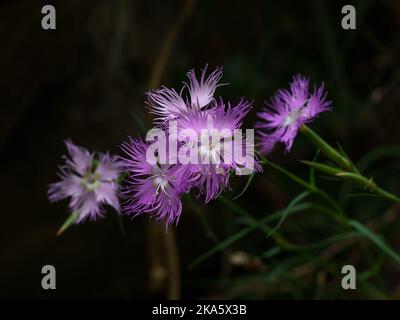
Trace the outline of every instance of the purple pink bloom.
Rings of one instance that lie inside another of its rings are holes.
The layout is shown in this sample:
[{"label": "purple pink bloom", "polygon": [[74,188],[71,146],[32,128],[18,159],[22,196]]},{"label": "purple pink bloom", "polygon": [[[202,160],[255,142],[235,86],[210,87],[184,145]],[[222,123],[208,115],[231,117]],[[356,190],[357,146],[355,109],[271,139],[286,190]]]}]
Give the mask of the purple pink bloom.
[{"label": "purple pink bloom", "polygon": [[[214,199],[225,189],[229,186],[229,172],[234,169],[239,169],[247,164],[245,163],[238,163],[233,155],[237,146],[233,145],[234,131],[241,128],[244,119],[251,108],[251,103],[242,100],[233,108],[229,102],[226,106],[221,99],[218,101],[214,100],[211,104],[211,108],[204,110],[195,107],[190,108],[177,119],[178,131],[178,135],[182,134],[188,130],[196,133],[197,140],[196,143],[199,143],[198,153],[199,159],[198,164],[190,164],[184,165],[179,168],[179,172],[185,172],[181,174],[194,182],[192,186],[198,188],[200,193],[205,195],[205,201],[206,203]],[[227,135],[217,136],[206,144],[201,143],[203,133],[207,133],[212,138],[214,129],[221,133],[225,131]],[[231,144],[231,159],[224,158],[224,149],[225,143]],[[184,143],[189,144],[194,142],[190,139]],[[204,159],[208,159],[209,163],[205,163]],[[239,148],[245,148],[242,144]],[[180,138],[184,141],[184,136]],[[242,154],[246,151],[242,149]],[[258,165],[256,169],[261,169]]]},{"label": "purple pink bloom", "polygon": [[[237,106],[225,105],[222,99],[217,100],[213,97],[222,77],[222,68],[217,68],[207,76],[207,64],[198,79],[194,70],[190,70],[187,74],[188,78],[180,92],[164,87],[158,90],[147,92],[148,104],[152,113],[156,114],[155,124],[163,126],[172,119],[177,121],[179,138],[189,130],[195,132],[197,139],[196,143],[200,143],[204,129],[210,131],[216,129],[220,131],[225,130],[230,131],[230,136],[211,143],[207,146],[198,146],[199,164],[188,164],[175,166],[178,177],[185,177],[185,189],[189,190],[194,187],[204,194],[206,203],[214,199],[225,189],[229,186],[229,170],[247,167],[248,163],[240,163],[233,161],[227,163],[223,157],[224,140],[233,141],[234,130],[241,128],[244,119],[251,108],[251,104],[242,99]],[[189,97],[183,97],[184,90],[188,89]],[[195,143],[187,139],[182,145]],[[203,163],[204,158],[210,159],[211,163]],[[260,166],[256,163],[256,169],[260,171]],[[177,184],[183,184],[180,180]]]},{"label": "purple pink bloom", "polygon": [[[222,76],[222,68],[217,68],[206,78],[207,65],[202,71],[200,80],[197,79],[194,70],[190,70],[187,74],[189,81],[188,83],[185,82],[179,93],[173,89],[163,87],[160,89],[147,92],[147,103],[150,109],[150,113],[156,114],[155,124],[160,125],[169,120],[178,118],[181,114],[194,107],[201,109],[207,107],[214,99],[214,95],[216,88],[222,84],[218,84]],[[188,89],[189,97],[182,97],[184,89]]]},{"label": "purple pink bloom", "polygon": [[[101,154],[98,161],[94,161],[94,154],[67,141],[70,157],[61,168],[61,181],[51,185],[49,189],[50,201],[56,201],[69,197],[71,210],[79,213],[78,223],[87,218],[94,219],[102,215],[102,204],[108,204],[118,210],[119,206],[117,194],[123,197],[122,207],[126,213],[132,215],[147,214],[159,221],[164,221],[168,224],[177,224],[182,212],[181,196],[194,188],[198,190],[200,195],[204,195],[206,203],[216,198],[224,190],[229,187],[229,176],[234,169],[237,174],[243,174],[247,169],[261,171],[261,167],[254,155],[248,148],[254,149],[253,141],[248,142],[248,136],[243,140],[241,129],[244,119],[252,107],[251,103],[241,99],[237,105],[232,105],[214,97],[216,89],[222,76],[222,68],[217,68],[207,76],[207,64],[198,79],[193,69],[187,73],[188,80],[179,91],[165,87],[147,92],[147,102],[151,113],[155,115],[155,126],[164,131],[171,120],[175,121],[178,138],[178,150],[184,149],[192,151],[194,146],[196,161],[187,163],[163,163],[159,153],[154,164],[147,158],[150,144],[139,139],[130,139],[121,145],[124,156],[118,159]],[[117,181],[121,169],[127,174],[122,190],[119,193]],[[308,103],[317,110],[315,98]],[[239,144],[237,140],[237,134],[240,134]],[[194,135],[186,135],[189,130]],[[165,136],[172,137],[168,132]],[[172,159],[176,156],[170,153]],[[240,152],[240,157],[235,156]]]},{"label": "purple pink bloom", "polygon": [[119,212],[118,189],[118,177],[120,172],[121,164],[116,157],[108,154],[99,154],[99,158],[95,160],[94,154],[83,148],[75,145],[70,141],[65,141],[70,158],[66,157],[65,164],[61,166],[59,176],[62,179],[58,182],[52,183],[49,187],[48,193],[50,201],[55,202],[66,198],[70,198],[69,206],[71,211],[79,215],[75,223],[80,223],[87,219],[94,220],[103,216],[103,204],[108,204]]},{"label": "purple pink bloom", "polygon": [[180,114],[187,109],[187,103],[183,100],[182,96],[182,92],[183,88],[179,94],[173,89],[163,87],[160,89],[147,92],[148,99],[147,103],[150,107],[150,113],[156,114],[155,123],[161,125],[170,120],[178,118],[176,117]]},{"label": "purple pink bloom", "polygon": [[260,119],[256,124],[256,128],[261,129],[259,133],[260,143],[259,145],[262,152],[267,153],[272,149],[276,142],[281,142],[285,144],[286,152],[290,151],[298,131],[303,124],[313,121],[320,113],[330,110],[331,102],[326,100],[327,93],[322,83],[318,88],[315,84],[311,92],[309,88],[309,80],[301,75],[295,75],[290,85],[290,89],[280,89],[262,111],[257,115]]},{"label": "purple pink bloom", "polygon": [[158,221],[165,220],[167,224],[178,223],[182,211],[181,194],[183,189],[188,189],[185,185],[184,179],[177,175],[177,165],[171,165],[155,163],[154,165],[150,164],[146,158],[146,152],[149,145],[141,140],[137,139],[129,139],[129,141],[122,144],[121,148],[125,155],[123,156],[124,168],[128,174],[126,181],[126,187],[121,191],[126,200],[123,205],[124,211],[135,216],[139,214],[146,213],[154,217]]},{"label": "purple pink bloom", "polygon": [[203,108],[213,101],[215,91],[222,76],[222,68],[217,68],[206,78],[207,65],[202,71],[200,81],[198,81],[194,70],[193,69],[188,72],[187,75],[189,79],[189,83],[186,86],[190,92],[191,105],[199,108]]}]

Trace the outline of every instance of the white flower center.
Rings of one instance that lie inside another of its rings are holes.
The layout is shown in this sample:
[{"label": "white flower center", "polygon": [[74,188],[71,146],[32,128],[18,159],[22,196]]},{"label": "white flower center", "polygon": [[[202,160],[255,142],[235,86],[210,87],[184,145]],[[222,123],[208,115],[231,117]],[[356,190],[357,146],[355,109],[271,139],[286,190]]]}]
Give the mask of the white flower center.
[{"label": "white flower center", "polygon": [[166,194],[168,195],[168,194],[167,190],[169,186],[169,182],[163,170],[160,166],[156,165],[158,166],[154,166],[152,172],[153,170],[154,175],[151,176],[153,186],[155,187],[156,191],[156,195],[158,195],[160,191],[160,190]]},{"label": "white flower center", "polygon": [[81,180],[81,185],[91,192],[97,189],[100,185],[100,175],[97,173],[93,173],[87,170]]},{"label": "white flower center", "polygon": [[221,141],[216,139],[212,139],[212,136],[202,133],[200,135],[200,142],[199,153],[201,162],[204,163],[218,164],[222,161],[220,157],[222,152],[222,148],[223,144],[221,144]]},{"label": "white flower center", "polygon": [[287,116],[286,116],[282,125],[284,126],[282,127],[288,127],[293,125],[299,119],[302,114],[302,110],[300,108],[292,110]]}]

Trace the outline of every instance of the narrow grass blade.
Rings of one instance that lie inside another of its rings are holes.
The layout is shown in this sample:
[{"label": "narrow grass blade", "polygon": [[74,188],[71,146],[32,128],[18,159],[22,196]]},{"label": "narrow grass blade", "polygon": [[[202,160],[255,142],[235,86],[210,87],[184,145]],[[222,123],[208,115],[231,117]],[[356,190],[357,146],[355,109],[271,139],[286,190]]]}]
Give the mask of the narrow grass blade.
[{"label": "narrow grass blade", "polygon": [[296,204],[300,203],[303,199],[312,194],[308,191],[304,191],[293,199],[285,209],[283,212],[281,217],[278,223],[267,235],[267,237],[269,237],[278,229]]},{"label": "narrow grass blade", "polygon": [[[310,174],[309,178],[310,184],[314,187],[316,187],[315,170],[315,168],[311,167],[310,170]],[[320,149],[319,148],[313,158],[313,162],[317,162],[320,153]]]},{"label": "narrow grass blade", "polygon": [[315,132],[305,125],[300,128],[300,132],[304,134],[317,148],[319,148],[324,155],[335,163],[342,168],[346,170],[352,171],[352,167],[349,161],[345,157],[332,147]]},{"label": "narrow grass blade", "polygon": [[246,191],[250,185],[255,175],[255,172],[253,172],[248,178],[248,179],[245,186],[241,192],[236,196],[232,199],[235,200],[241,197]]},{"label": "narrow grass blade", "polygon": [[304,188],[314,192],[316,191],[316,188],[304,180],[293,174],[287,170],[280,166],[268,160],[264,157],[262,157],[263,163],[270,166],[276,170],[282,173],[300,185],[304,187]]},{"label": "narrow grass blade", "polygon": [[299,162],[301,162],[309,166],[314,169],[327,174],[335,176],[343,172],[343,170],[341,169],[317,162],[307,161],[302,160]]},{"label": "narrow grass blade", "polygon": [[374,233],[369,229],[357,221],[353,220],[349,220],[349,225],[350,225],[356,230],[364,236],[373,242],[376,246],[382,250],[397,262],[400,263],[400,255],[391,248],[385,241],[385,240],[378,235]]},{"label": "narrow grass blade", "polygon": [[264,259],[268,259],[280,253],[281,252],[281,248],[279,247],[274,247],[270,249],[261,255],[261,258]]},{"label": "narrow grass blade", "polygon": [[[190,264],[189,269],[191,269],[203,262],[216,253],[222,251],[226,248],[244,237],[253,231],[260,227],[260,226],[277,219],[281,216],[283,210],[281,210],[267,216],[260,220],[250,218],[248,213],[245,214],[249,221],[250,225],[244,228],[235,234],[222,241],[217,245],[213,247],[201,255]],[[291,212],[288,214],[292,214],[306,209],[308,209],[313,205],[303,203],[292,208]],[[223,202],[221,198],[220,198],[223,203],[228,204],[233,204],[230,208],[235,211],[239,210],[239,214],[243,215],[244,214],[240,207],[237,206],[227,199],[223,198]]]},{"label": "narrow grass blade", "polygon": [[212,248],[201,255],[196,259],[189,265],[189,269],[192,269],[199,264],[203,262],[216,253],[223,250],[234,243],[235,242],[241,239],[252,231],[254,228],[250,227],[246,227],[248,228],[243,229],[239,232],[228,238]]},{"label": "narrow grass blade", "polygon": [[56,234],[58,236],[59,236],[68,228],[78,219],[79,213],[75,211],[68,217],[59,229]]}]

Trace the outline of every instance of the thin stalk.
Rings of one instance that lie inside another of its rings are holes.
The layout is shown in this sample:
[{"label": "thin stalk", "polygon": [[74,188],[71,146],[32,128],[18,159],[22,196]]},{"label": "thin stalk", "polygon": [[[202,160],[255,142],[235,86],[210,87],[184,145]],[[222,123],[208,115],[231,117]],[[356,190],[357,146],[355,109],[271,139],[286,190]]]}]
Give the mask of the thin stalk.
[{"label": "thin stalk", "polygon": [[[303,180],[275,164],[271,165],[272,163],[266,159],[261,155],[260,157],[264,163],[270,165],[294,180],[304,187],[311,191],[313,191],[321,196],[335,208],[339,214],[336,220],[343,225],[353,229],[374,243],[376,247],[382,250],[397,262],[400,263],[400,255],[389,246],[384,239],[377,235],[368,228],[358,221],[347,218],[344,212],[334,199],[323,191],[309,184]],[[364,184],[368,187],[374,187],[374,191],[381,195],[391,199],[399,203],[399,198],[376,186],[371,179],[367,179],[359,174],[357,173],[353,173],[345,172],[347,178],[353,179],[353,180]],[[297,246],[297,245],[289,243],[292,247],[286,248],[289,250],[297,250],[293,248]],[[306,249],[302,246],[301,249],[297,248],[298,250]]]},{"label": "thin stalk", "polygon": [[268,165],[285,175],[309,191],[318,195],[331,205],[336,211],[337,209],[338,216],[336,220],[341,223],[345,223],[346,219],[346,215],[338,203],[329,195],[322,190],[319,189],[315,186],[298,177],[285,169],[274,163],[268,160],[262,155],[260,155],[260,158],[264,164]]},{"label": "thin stalk", "polygon": [[[282,249],[289,250],[295,250],[300,248],[300,246],[294,244],[285,239],[279,232],[275,231],[271,236],[275,241]],[[219,197],[220,201],[235,212],[245,217],[248,217],[253,221],[252,215],[243,208],[241,207],[237,204],[224,197]],[[269,233],[274,230],[270,227],[264,224],[259,224],[255,225],[251,225],[260,229],[266,233],[269,234]],[[255,221],[251,223],[256,223],[256,221]]]},{"label": "thin stalk", "polygon": [[340,154],[337,150],[332,147],[323,139],[316,133],[307,126],[303,124],[299,131],[308,138],[317,148],[321,150],[321,152],[340,167],[346,170],[346,171],[355,172],[355,168],[351,161],[344,156]]},{"label": "thin stalk", "polygon": [[316,192],[320,197],[324,199],[335,209],[338,214],[336,217],[332,215],[331,216],[335,218],[335,220],[342,224],[346,224],[348,223],[348,219],[346,215],[346,214],[338,203],[328,194],[322,190],[318,189]]},{"label": "thin stalk", "polygon": [[378,187],[373,191],[378,194],[384,197],[394,201],[396,202],[400,202],[400,198],[390,193],[379,187]]},{"label": "thin stalk", "polygon": [[317,188],[311,184],[293,174],[287,170],[276,164],[266,159],[263,155],[259,155],[262,161],[262,163],[270,166],[276,170],[282,173],[303,187],[308,190],[312,192],[316,192]]},{"label": "thin stalk", "polygon": [[59,229],[56,234],[58,236],[59,236],[67,229],[73,224],[75,223],[79,216],[79,212],[75,211],[65,220],[65,221],[61,227]]},{"label": "thin stalk", "polygon": [[340,169],[320,163],[307,161],[301,161],[304,163],[322,172],[340,177],[346,180],[349,180],[366,188],[372,192],[374,192],[392,201],[400,202],[400,198],[381,188],[370,178],[364,177],[354,165],[348,157],[342,154],[331,146],[316,133],[304,124],[300,129],[300,132],[304,134],[321,152],[337,165],[346,171],[342,173]]}]

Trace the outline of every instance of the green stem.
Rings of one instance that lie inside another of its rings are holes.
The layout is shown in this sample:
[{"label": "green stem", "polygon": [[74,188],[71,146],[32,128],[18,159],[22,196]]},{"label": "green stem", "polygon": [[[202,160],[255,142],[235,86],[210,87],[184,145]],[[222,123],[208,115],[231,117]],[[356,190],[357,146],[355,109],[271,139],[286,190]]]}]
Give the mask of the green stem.
[{"label": "green stem", "polygon": [[316,192],[318,189],[314,186],[308,183],[304,180],[298,177],[287,170],[276,164],[266,159],[263,155],[259,155],[262,161],[262,163],[270,166],[276,170],[282,173],[303,187],[308,190],[312,192]]},{"label": "green stem", "polygon": [[262,155],[259,156],[264,164],[268,165],[287,176],[294,181],[306,189],[318,195],[331,205],[336,210],[339,215],[336,218],[337,221],[341,223],[346,223],[346,215],[338,203],[329,195],[322,190],[319,189],[315,186],[306,182],[306,181],[300,178],[278,165],[268,160]]},{"label": "green stem", "polygon": [[336,174],[336,175],[344,179],[350,180],[350,181],[359,185],[367,189],[371,192],[373,192],[389,200],[396,202],[400,202],[400,198],[385,190],[378,186],[377,185],[372,179],[372,178],[369,179],[357,173],[343,172]]},{"label": "green stem", "polygon": [[384,197],[394,201],[396,202],[400,202],[400,198],[390,193],[379,187],[378,187],[373,191],[378,194]]},{"label": "green stem", "polygon": [[[222,196],[222,197],[219,198],[221,202],[225,204],[226,206],[242,216],[250,218],[252,222],[252,226],[260,229],[266,233],[268,234],[272,232],[273,230],[274,229],[264,224],[259,224],[252,218],[251,214],[237,204]],[[296,245],[290,242],[283,237],[280,233],[276,231],[271,236],[274,240],[282,249],[287,250],[295,250],[300,248],[301,246]]]},{"label": "green stem", "polygon": [[374,182],[372,178],[367,178],[362,175],[358,173],[348,172],[344,172],[339,169],[331,167],[330,166],[314,162],[302,161],[304,163],[322,172],[336,176],[349,181],[369,190],[369,191],[374,193],[385,198],[396,202],[400,202],[400,198],[381,188]]},{"label": "green stem", "polygon": [[346,215],[346,214],[338,203],[328,194],[322,190],[318,189],[316,192],[320,197],[324,199],[335,209],[338,214],[337,216],[331,216],[335,218],[335,220],[341,224],[346,224],[348,223],[348,219]]},{"label": "green stem", "polygon": [[307,126],[303,124],[299,131],[306,136],[315,146],[321,150],[321,152],[340,167],[346,170],[346,171],[357,172],[354,166],[349,159],[340,154],[337,150],[332,147],[316,133]]},{"label": "green stem", "polygon": [[75,211],[65,220],[65,221],[61,227],[59,229],[56,234],[58,236],[59,236],[68,228],[73,224],[75,223],[79,216],[79,212]]},{"label": "green stem", "polygon": [[348,158],[349,157],[343,155],[331,146],[316,133],[307,126],[303,125],[300,130],[316,147],[332,161],[347,172],[342,172],[338,169],[330,166],[315,162],[302,161],[313,168],[328,174],[335,175],[342,178],[356,183],[385,198],[396,202],[400,202],[400,198],[377,186],[375,182],[371,179],[369,179],[360,174],[359,170],[354,165]]},{"label": "green stem", "polygon": [[[260,156],[264,164],[267,164],[283,173],[310,191],[314,192],[319,195],[332,205],[340,215],[333,215],[329,211],[323,210],[337,220],[341,224],[351,228],[372,241],[376,246],[382,250],[397,262],[400,263],[400,255],[389,246],[384,239],[374,233],[358,221],[347,218],[340,206],[330,195],[289,172],[278,165],[274,164],[261,155]],[[399,198],[376,186],[373,181],[362,176],[358,173],[344,172],[336,175],[341,175],[345,174],[345,177],[362,184],[370,188],[374,188],[373,191],[383,196],[393,200],[399,202]],[[288,250],[304,249],[304,246],[298,246],[289,242],[289,246],[281,246]]]}]

